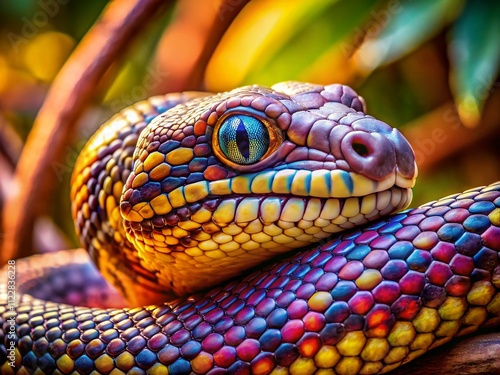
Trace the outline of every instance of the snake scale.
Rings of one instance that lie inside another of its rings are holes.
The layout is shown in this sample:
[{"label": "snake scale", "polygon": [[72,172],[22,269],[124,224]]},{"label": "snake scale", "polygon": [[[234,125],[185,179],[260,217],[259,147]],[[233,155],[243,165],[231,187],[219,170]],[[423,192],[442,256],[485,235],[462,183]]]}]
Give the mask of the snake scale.
[{"label": "snake scale", "polygon": [[[458,336],[475,332],[479,327],[500,325],[500,183],[473,189],[406,211],[417,172],[411,147],[399,131],[366,114],[363,99],[347,86],[284,82],[271,87],[249,86],[219,94],[192,92],[154,97],[121,111],[99,129],[80,154],[73,174],[71,195],[76,229],[81,241],[104,277],[127,299],[129,308],[109,306],[122,303],[78,251],[63,251],[9,263],[0,276],[0,367],[2,374],[346,374],[383,374]],[[87,303],[96,307],[75,307]]]}]

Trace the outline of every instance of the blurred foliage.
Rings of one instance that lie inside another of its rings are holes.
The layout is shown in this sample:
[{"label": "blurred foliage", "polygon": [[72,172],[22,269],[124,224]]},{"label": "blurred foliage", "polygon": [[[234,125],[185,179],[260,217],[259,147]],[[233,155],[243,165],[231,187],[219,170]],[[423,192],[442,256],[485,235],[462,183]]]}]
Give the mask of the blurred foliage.
[{"label": "blurred foliage", "polygon": [[[366,100],[370,114],[392,125],[417,134],[415,148],[428,160],[438,155],[428,147],[428,134],[418,132],[430,114],[448,105],[465,126],[479,128],[490,97],[498,87],[498,75],[500,63],[500,2],[476,0],[355,0],[319,0],[315,1],[253,0],[247,5],[228,29],[207,66],[202,89],[221,91],[245,84],[272,84],[282,80],[300,80],[321,83],[345,83],[355,88]],[[106,5],[104,0],[71,1],[67,0],[6,0],[0,7],[0,116],[6,119],[24,140],[57,71]],[[496,125],[493,132],[442,160],[425,168],[415,190],[415,204],[479,184],[485,184],[500,178],[499,117],[498,113],[492,120]],[[88,128],[92,130],[113,112],[149,95],[151,79],[165,79],[165,74],[155,66],[158,40],[176,15],[175,11],[157,20],[136,42],[120,68],[117,63],[118,74],[98,88],[102,100],[89,111]],[[67,198],[69,173],[61,183],[61,191],[54,206],[54,217],[67,233],[72,233]],[[443,116],[437,116],[438,120],[429,126],[445,131],[445,141],[434,143],[433,148],[452,149],[454,129]],[[69,160],[82,147],[79,139],[77,146],[69,146]],[[87,138],[90,131],[81,130],[82,138]]]}]

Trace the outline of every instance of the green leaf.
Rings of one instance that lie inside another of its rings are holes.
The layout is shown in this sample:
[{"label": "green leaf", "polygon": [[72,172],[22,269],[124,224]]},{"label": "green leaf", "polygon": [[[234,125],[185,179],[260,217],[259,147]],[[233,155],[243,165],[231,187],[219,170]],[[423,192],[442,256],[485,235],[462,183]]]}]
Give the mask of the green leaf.
[{"label": "green leaf", "polygon": [[451,0],[423,0],[415,1],[407,0],[400,2],[400,6],[393,9],[392,16],[387,23],[387,25],[379,35],[373,38],[369,38],[366,42],[362,44],[355,58],[360,70],[369,73],[379,66],[387,64],[399,59],[417,48],[427,40],[434,36],[445,26],[457,17],[463,5],[463,1]]},{"label": "green leaf", "polygon": [[492,85],[498,75],[500,63],[500,44],[498,40],[500,33],[500,1],[485,2],[480,0],[469,0],[462,14],[450,32],[449,53],[451,68],[450,82],[461,119],[466,126],[475,126],[479,121],[482,108],[491,91]]},{"label": "green leaf", "polygon": [[359,29],[359,33],[362,33],[361,26],[375,6],[379,3],[372,0],[357,0],[355,1],[323,2],[321,7],[317,7],[317,3],[304,3],[302,14],[294,25],[293,32],[287,36],[287,42],[271,53],[265,53],[260,58],[259,64],[255,64],[253,68],[245,78],[245,82],[250,83],[256,82],[273,83],[283,80],[300,78],[300,74],[325,53],[331,46],[344,40]]}]

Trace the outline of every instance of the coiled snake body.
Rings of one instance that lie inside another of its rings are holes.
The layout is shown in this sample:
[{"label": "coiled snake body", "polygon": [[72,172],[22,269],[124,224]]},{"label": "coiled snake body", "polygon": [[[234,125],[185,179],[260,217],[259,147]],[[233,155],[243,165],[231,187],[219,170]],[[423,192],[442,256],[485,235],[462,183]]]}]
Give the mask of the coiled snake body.
[{"label": "coiled snake body", "polygon": [[[81,302],[82,292],[90,299],[108,290],[82,261],[80,252],[64,252],[17,262],[17,304],[12,308],[6,269],[0,295],[0,366],[2,373],[71,374],[247,374],[323,374],[370,374],[387,372],[458,335],[470,333],[482,326],[500,325],[500,183],[478,188],[387,217],[409,205],[416,172],[412,148],[397,130],[365,114],[363,100],[350,88],[340,85],[321,86],[288,81],[269,88],[251,86],[216,95],[196,92],[155,97],[120,112],[98,131],[83,150],[76,165],[72,185],[73,215],[82,242],[106,279],[121,291],[130,305],[147,305],[135,308],[89,308],[44,301],[59,295],[62,301]],[[239,279],[243,269],[265,264]],[[209,292],[193,294],[214,286]]]}]

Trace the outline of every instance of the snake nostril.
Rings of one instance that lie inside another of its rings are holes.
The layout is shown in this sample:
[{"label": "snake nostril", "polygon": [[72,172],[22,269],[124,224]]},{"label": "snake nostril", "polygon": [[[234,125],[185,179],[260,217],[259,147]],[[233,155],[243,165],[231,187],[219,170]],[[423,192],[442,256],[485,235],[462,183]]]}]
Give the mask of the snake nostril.
[{"label": "snake nostril", "polygon": [[363,144],[358,142],[354,142],[352,145],[352,149],[360,156],[363,157],[367,157],[370,153],[370,152],[367,146]]}]

